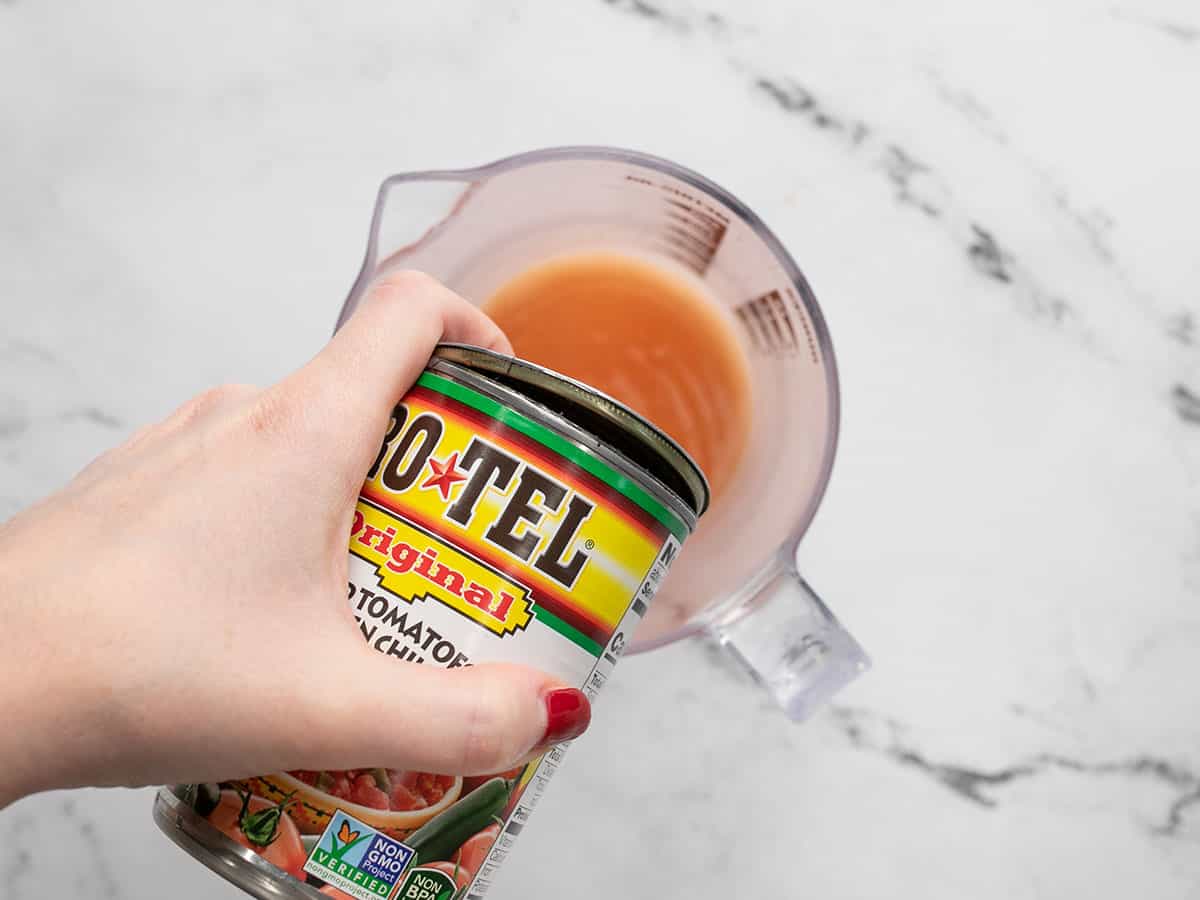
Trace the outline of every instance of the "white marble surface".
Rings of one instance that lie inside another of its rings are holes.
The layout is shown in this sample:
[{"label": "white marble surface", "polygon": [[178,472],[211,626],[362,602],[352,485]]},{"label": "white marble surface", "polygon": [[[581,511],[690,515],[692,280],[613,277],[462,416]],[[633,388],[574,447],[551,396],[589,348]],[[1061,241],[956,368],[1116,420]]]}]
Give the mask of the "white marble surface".
[{"label": "white marble surface", "polygon": [[[834,486],[803,547],[802,562],[876,658],[876,670],[806,728],[790,726],[700,644],[627,661],[497,885],[494,897],[648,897],[1180,898],[1200,896],[1200,333],[1200,258],[1194,215],[1200,207],[1200,10],[1194,0],[908,0],[776,0],[415,3],[98,3],[0,0],[0,516],[59,486],[89,457],[204,386],[227,380],[268,382],[318,348],[357,267],[376,182],[391,171],[479,163],[522,149],[568,143],[628,144],[701,169],[755,206],[792,249],[824,302],[844,373],[845,428]],[[31,797],[0,814],[0,897],[240,897],[160,838],[149,819],[149,792],[89,791]]]}]

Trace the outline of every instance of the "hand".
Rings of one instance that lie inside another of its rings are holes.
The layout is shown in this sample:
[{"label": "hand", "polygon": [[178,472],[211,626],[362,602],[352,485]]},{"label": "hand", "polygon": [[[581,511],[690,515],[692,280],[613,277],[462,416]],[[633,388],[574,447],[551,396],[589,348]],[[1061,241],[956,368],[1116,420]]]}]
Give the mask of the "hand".
[{"label": "hand", "polygon": [[[347,543],[357,492],[381,442],[392,408],[419,375],[439,339],[512,352],[505,336],[482,313],[426,276],[405,271],[383,279],[325,349],[301,369],[273,387],[226,386],[203,394],[92,463],[63,490],[0,527],[0,710],[0,807],[27,793],[57,787],[211,781],[290,769],[335,769],[384,765],[451,774],[475,774],[508,769],[544,743],[567,739],[587,725],[587,700],[563,695],[549,676],[524,667],[491,665],[445,670],[380,656],[362,640],[346,601]],[[548,721],[547,700],[556,707],[573,698],[579,714],[572,722]]]}]

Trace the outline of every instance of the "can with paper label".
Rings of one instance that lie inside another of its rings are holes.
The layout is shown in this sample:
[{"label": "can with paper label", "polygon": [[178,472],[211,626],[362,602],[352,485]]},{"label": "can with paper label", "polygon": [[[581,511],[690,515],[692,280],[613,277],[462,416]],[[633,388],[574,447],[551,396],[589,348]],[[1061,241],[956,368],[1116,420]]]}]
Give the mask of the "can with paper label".
[{"label": "can with paper label", "polygon": [[[514,662],[536,667],[593,697],[603,686],[678,552],[708,504],[709,490],[701,470],[673,440],[623,405],[587,386],[522,360],[471,347],[443,344],[396,410],[360,493],[350,533],[347,598],[362,637],[375,651],[399,661],[452,668],[487,662]],[[155,820],[176,843],[217,872],[257,897],[351,897],[360,900],[481,899],[560,762],[565,744],[516,769],[473,778],[376,766],[350,770],[279,772],[213,784],[190,784],[161,789],[156,799]]]}]

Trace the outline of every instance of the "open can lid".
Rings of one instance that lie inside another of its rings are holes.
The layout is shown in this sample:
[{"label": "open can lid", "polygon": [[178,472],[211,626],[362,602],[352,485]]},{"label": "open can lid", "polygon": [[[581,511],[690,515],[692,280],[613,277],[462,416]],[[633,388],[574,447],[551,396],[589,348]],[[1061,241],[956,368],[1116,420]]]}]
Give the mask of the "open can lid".
[{"label": "open can lid", "polygon": [[470,369],[511,388],[591,434],[648,472],[676,494],[698,517],[707,509],[710,499],[709,485],[700,467],[674,439],[624,404],[588,385],[528,361],[470,345],[443,343],[436,348],[434,356]]}]

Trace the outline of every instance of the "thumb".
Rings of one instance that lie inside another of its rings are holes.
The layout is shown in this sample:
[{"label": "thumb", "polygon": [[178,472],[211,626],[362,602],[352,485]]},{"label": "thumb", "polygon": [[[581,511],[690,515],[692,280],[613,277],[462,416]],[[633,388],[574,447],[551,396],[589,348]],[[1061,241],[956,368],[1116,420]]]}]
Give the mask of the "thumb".
[{"label": "thumb", "polygon": [[480,310],[424,273],[405,270],[388,273],[371,287],[351,317],[311,361],[275,387],[286,407],[305,409],[304,418],[315,426],[311,431],[329,443],[330,459],[352,467],[349,471],[360,480],[373,459],[393,409],[426,366],[437,343],[445,341],[471,344],[509,354],[513,349],[502,331]]},{"label": "thumb", "polygon": [[306,691],[304,702],[313,705],[319,734],[310,735],[309,748],[315,757],[305,768],[351,768],[380,763],[435,773],[472,775],[502,772],[584,732],[590,722],[590,703],[582,692],[565,686],[543,672],[521,665],[494,663],[448,669],[387,658],[363,643],[348,648],[332,693],[328,695]]}]

